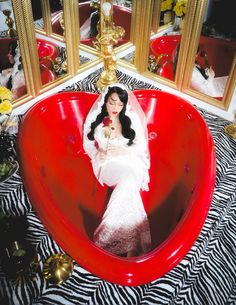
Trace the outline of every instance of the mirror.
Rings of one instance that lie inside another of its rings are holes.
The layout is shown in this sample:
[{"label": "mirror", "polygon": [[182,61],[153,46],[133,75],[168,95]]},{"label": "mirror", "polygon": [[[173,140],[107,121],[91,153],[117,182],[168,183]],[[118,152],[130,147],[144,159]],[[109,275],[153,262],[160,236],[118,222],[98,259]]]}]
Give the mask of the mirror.
[{"label": "mirror", "polygon": [[[80,24],[80,42],[85,45],[97,48],[96,38],[98,31],[100,16],[100,1],[85,1],[78,1],[78,5]],[[115,24],[124,27],[126,32],[124,37],[121,40],[118,45],[121,45],[129,41],[130,37],[130,31],[132,11],[132,0],[113,0],[113,20]],[[52,33],[59,36],[64,37],[63,30],[63,16],[62,1],[51,0],[47,0],[49,3],[50,14],[46,17],[51,19],[51,23]],[[45,30],[44,23],[48,22],[47,20],[43,20],[42,3],[44,7],[43,11],[47,5],[45,5],[45,0],[41,0],[41,2],[37,1],[32,1],[33,14],[34,18],[35,26],[38,29]]]},{"label": "mirror", "polygon": [[32,11],[33,17],[35,28],[35,29],[42,30],[42,31],[45,30],[44,22],[43,18],[42,1],[34,1],[32,0]]},{"label": "mirror", "polygon": [[[38,33],[36,30],[36,38],[38,51],[38,55],[40,66],[42,85],[45,85],[67,74],[66,52],[66,48],[63,36],[60,41],[54,38],[50,37],[50,27],[52,28],[52,32],[56,30],[52,26],[54,20],[56,17],[62,30],[64,19],[63,21],[62,6],[62,1],[57,0],[49,0],[34,1],[32,0],[31,3],[33,15],[34,22],[36,29],[42,30]],[[48,20],[44,20],[47,16],[52,16],[50,21],[48,24]],[[63,31],[59,34],[63,35]]]},{"label": "mirror", "polygon": [[182,35],[183,28],[185,23],[185,18],[187,6],[187,0],[176,1],[172,0],[163,0],[161,2],[160,11],[161,9],[159,24],[162,25],[170,25],[164,28],[160,27],[158,33],[155,35],[151,35],[150,40],[150,46],[148,62],[148,70],[158,76],[170,81],[175,82],[176,70],[179,59],[179,51]]},{"label": "mirror", "polygon": [[191,75],[190,88],[198,92],[214,98],[220,101],[222,101],[229,76],[236,52],[236,31],[234,11],[234,1],[230,0],[226,1],[220,0],[216,1],[212,0],[208,0],[205,12],[203,23],[201,29],[201,34],[198,41],[198,47],[195,56],[195,63]]},{"label": "mirror", "polygon": [[[80,43],[99,49],[97,38],[98,33],[99,35],[100,19],[100,1],[79,1],[79,7],[80,29]],[[124,44],[130,40],[130,34],[132,11],[132,0],[125,1],[123,0],[113,0],[113,21],[116,26],[122,26],[125,30],[125,34],[123,38],[121,38],[116,46],[119,46]]]},{"label": "mirror", "polygon": [[163,29],[164,27],[162,26],[169,26],[173,24],[175,19],[174,5],[175,1],[173,0],[162,0],[161,2],[160,17],[159,21],[160,31],[162,27]]},{"label": "mirror", "polygon": [[12,91],[13,101],[23,96],[27,93],[27,89],[26,85],[23,65],[21,56],[20,47],[20,43],[17,36],[17,30],[15,24],[15,19],[11,1],[1,1],[0,4],[0,62],[0,86],[5,87]]}]

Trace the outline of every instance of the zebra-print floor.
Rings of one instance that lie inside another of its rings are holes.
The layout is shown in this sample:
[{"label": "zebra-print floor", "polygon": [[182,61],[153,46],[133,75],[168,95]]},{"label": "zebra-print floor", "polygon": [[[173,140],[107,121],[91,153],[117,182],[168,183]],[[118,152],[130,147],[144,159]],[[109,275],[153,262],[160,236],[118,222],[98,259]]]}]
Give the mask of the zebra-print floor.
[{"label": "zebra-print floor", "polygon": [[[231,305],[236,304],[236,210],[236,142],[228,138],[223,129],[229,122],[215,115],[199,109],[210,129],[215,142],[217,161],[217,176],[215,189],[211,207],[204,226],[198,238],[185,258],[173,269],[164,276],[148,284],[137,287],[123,287],[106,282],[76,265],[72,276],[62,285],[54,285],[46,282],[42,275],[42,263],[52,254],[63,251],[50,237],[35,213],[30,203],[18,172],[13,175],[11,179],[0,185],[0,192],[1,208],[3,212],[18,215],[26,214],[30,225],[28,237],[39,253],[41,260],[39,271],[31,281],[20,281],[16,283],[10,281],[5,278],[3,273],[0,269],[0,291],[4,299],[0,300],[0,305],[79,305],[122,305],[178,304],[185,305]],[[64,90],[79,90],[96,91],[95,84],[99,71],[85,79],[69,87]],[[119,81],[128,85],[130,89],[147,88],[154,88],[148,84],[141,82],[122,73],[118,72]]]}]

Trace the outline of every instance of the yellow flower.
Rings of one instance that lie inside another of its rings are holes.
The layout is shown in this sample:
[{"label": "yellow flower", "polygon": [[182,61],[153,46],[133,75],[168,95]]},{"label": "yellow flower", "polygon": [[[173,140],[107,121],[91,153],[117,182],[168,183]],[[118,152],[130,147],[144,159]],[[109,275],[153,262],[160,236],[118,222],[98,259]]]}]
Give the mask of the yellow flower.
[{"label": "yellow flower", "polygon": [[178,1],[177,1],[174,7],[173,11],[175,12],[176,16],[181,17],[185,15],[186,14],[186,10],[187,0],[180,0]]},{"label": "yellow flower", "polygon": [[7,114],[11,112],[12,110],[12,105],[10,101],[8,100],[4,100],[6,101],[0,102],[0,114]]},{"label": "yellow flower", "polygon": [[161,3],[161,11],[163,12],[167,10],[171,10],[172,8],[173,0],[162,0]]},{"label": "yellow flower", "polygon": [[0,86],[0,101],[9,100],[11,101],[12,99],[12,92],[8,89],[6,87]]}]

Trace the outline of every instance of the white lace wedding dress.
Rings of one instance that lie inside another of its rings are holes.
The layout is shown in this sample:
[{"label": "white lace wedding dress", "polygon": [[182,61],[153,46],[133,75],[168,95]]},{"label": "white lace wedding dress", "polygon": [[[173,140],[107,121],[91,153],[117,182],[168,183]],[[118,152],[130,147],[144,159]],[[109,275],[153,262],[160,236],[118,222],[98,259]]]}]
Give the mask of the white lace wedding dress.
[{"label": "white lace wedding dress", "polygon": [[[84,148],[91,160],[94,173],[101,184],[105,184],[113,188],[112,193],[105,212],[99,225],[94,233],[94,241],[96,245],[114,254],[121,255],[130,251],[135,251],[139,255],[148,252],[151,247],[151,240],[149,223],[140,194],[140,189],[148,190],[149,174],[148,175],[149,163],[149,155],[147,155],[145,136],[141,126],[138,122],[138,117],[133,114],[128,114],[132,122],[131,126],[137,134],[131,147],[127,145],[128,140],[122,136],[112,138],[106,138],[102,124],[98,125],[94,134],[95,141],[90,141],[87,137],[87,132],[90,128],[85,121],[84,136]],[[98,156],[98,148],[106,152],[109,145],[119,146],[123,148],[121,153],[113,155],[109,152],[103,161]]]}]

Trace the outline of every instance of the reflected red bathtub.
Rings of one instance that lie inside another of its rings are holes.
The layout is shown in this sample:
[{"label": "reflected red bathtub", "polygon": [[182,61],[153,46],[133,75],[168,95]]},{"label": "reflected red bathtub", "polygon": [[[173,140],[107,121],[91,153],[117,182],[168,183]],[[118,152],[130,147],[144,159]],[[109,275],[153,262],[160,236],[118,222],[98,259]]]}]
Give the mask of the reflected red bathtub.
[{"label": "reflected red bathtub", "polygon": [[106,205],[110,190],[99,185],[93,175],[90,161],[82,147],[82,126],[87,113],[96,98],[97,94],[83,92],[66,92],[53,95],[39,102],[29,110],[21,124],[19,133],[18,142],[20,166],[24,184],[30,199],[41,220],[51,235],[66,252],[80,265],[94,274],[113,283],[132,286],[144,284],[160,277],[174,267],[187,253],[196,239],[203,225],[210,206],[214,188],[215,178],[215,152],[212,138],[208,128],[202,117],[194,107],[182,99],[164,92],[153,90],[138,90],[135,94],[147,116],[149,133],[149,143],[151,158],[150,181],[150,191],[141,193],[150,222],[153,245],[153,250],[145,255],[133,258],[124,258],[113,255],[98,248],[91,240],[92,235],[102,216]]},{"label": "reflected red bathtub", "polygon": [[[54,80],[56,77],[55,73],[49,68],[49,64],[52,65],[49,59],[53,60],[59,55],[59,51],[56,45],[51,42],[41,39],[37,39],[37,43],[38,53],[40,61],[40,68],[42,84],[45,84]],[[17,39],[15,38],[1,38],[0,41],[0,71],[4,69],[10,68],[12,66],[9,62],[8,53],[9,48],[9,44],[10,44],[17,41]],[[26,89],[24,89],[24,94],[26,93]],[[47,65],[46,63],[47,60]]]},{"label": "reflected red bathtub", "polygon": [[[128,8],[120,6],[114,4],[113,7],[113,20],[115,24],[115,26],[122,26],[125,30],[125,36],[119,41],[118,45],[124,44],[130,40],[130,33],[131,19],[132,11]],[[90,1],[87,2],[79,4],[79,10],[80,28],[83,24],[89,17],[92,11],[90,5]],[[63,35],[63,31],[60,25],[60,24],[59,20],[61,15],[61,11],[54,13],[52,19],[52,29],[53,33],[55,33],[59,35]],[[81,42],[87,45],[92,45],[92,41],[95,40],[95,36],[90,38],[81,40]]]},{"label": "reflected red bathtub", "polygon": [[[236,50],[236,41],[230,41],[222,39],[203,36],[200,37],[199,46],[200,50],[204,51],[206,54],[208,62],[208,66],[212,66],[212,67],[215,72],[215,76],[218,77],[225,76],[229,75],[230,70]],[[168,56],[163,56],[162,60],[160,64],[165,64],[167,68],[175,66],[177,47],[181,39],[181,35],[172,35],[168,36],[162,36],[152,40],[150,43],[150,52],[156,56],[163,54],[168,54]],[[167,73],[166,69],[161,68],[158,72],[158,74],[164,77],[174,80],[174,73]],[[201,61],[201,65],[205,68],[204,64],[204,60],[198,56],[197,60]]]}]

